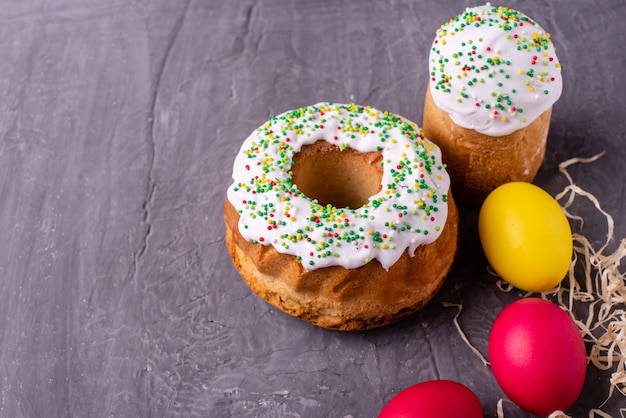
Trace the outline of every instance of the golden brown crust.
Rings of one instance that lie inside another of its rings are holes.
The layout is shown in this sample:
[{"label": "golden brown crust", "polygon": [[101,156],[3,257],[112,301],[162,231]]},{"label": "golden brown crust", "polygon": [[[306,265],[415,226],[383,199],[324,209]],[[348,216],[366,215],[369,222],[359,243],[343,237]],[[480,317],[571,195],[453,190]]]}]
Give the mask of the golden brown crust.
[{"label": "golden brown crust", "polygon": [[502,184],[513,181],[531,182],[540,168],[545,152],[552,107],[529,125],[506,136],[492,137],[456,125],[445,111],[441,110],[434,102],[428,88],[424,105],[423,126],[424,136],[439,146],[442,151],[442,157],[452,181],[452,189],[456,198],[460,201],[477,204],[481,203],[493,189]]},{"label": "golden brown crust", "polygon": [[301,318],[321,327],[340,330],[361,330],[373,328],[397,321],[415,312],[434,296],[443,283],[455,257],[458,245],[458,211],[450,193],[448,197],[448,218],[439,238],[432,243],[418,248],[412,258],[406,253],[387,271],[375,260],[359,268],[349,269],[338,266],[322,268],[307,272],[294,256],[279,253],[271,246],[256,245],[243,238],[238,230],[239,215],[229,201],[225,202],[226,245],[235,266],[253,292],[272,305],[290,315]]},{"label": "golden brown crust", "polygon": [[319,140],[314,143],[302,146],[299,152],[293,157],[292,180],[304,194],[324,205],[331,203],[338,208],[348,206],[354,208],[359,207],[366,203],[370,197],[380,191],[383,172],[382,164],[382,151],[363,153],[350,148],[342,150],[338,147],[323,140]]}]

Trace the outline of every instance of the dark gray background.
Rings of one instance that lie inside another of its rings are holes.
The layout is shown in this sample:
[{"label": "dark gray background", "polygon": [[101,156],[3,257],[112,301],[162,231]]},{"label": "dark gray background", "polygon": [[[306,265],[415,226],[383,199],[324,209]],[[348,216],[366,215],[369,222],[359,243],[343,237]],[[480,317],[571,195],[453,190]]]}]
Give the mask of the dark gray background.
[{"label": "dark gray background", "polygon": [[[492,375],[461,340],[452,322],[457,309],[444,307],[441,302],[463,303],[460,323],[474,345],[486,355],[489,329],[498,312],[522,293],[502,293],[488,274],[476,233],[477,207],[461,206],[461,250],[445,287],[423,311],[400,323],[369,332],[342,333],[326,331],[280,313],[252,294],[233,268],[223,242],[222,208],[233,160],[244,138],[271,115],[320,101],[355,102],[387,109],[420,123],[427,78],[427,57],[436,27],[472,3],[460,1],[310,1],[31,0],[4,1],[0,9],[0,383],[0,416],[126,417],[145,416],[373,417],[398,390],[435,377],[458,380],[476,391],[487,416],[494,416],[501,393]],[[563,160],[607,152],[598,162],[571,167],[575,182],[599,197],[605,209],[615,217],[617,238],[626,237],[625,201],[626,69],[625,2],[619,0],[575,1],[510,1],[511,5],[538,19],[551,34],[564,65],[564,93],[554,109],[546,159],[535,182],[554,195],[567,184],[556,165]],[[584,392],[570,413],[580,418],[606,398],[609,375],[590,367]],[[599,245],[607,228],[583,200],[574,209],[587,219],[583,232]],[[626,399],[617,393],[603,410],[617,416]],[[528,416],[512,405],[505,404],[506,417]]]}]

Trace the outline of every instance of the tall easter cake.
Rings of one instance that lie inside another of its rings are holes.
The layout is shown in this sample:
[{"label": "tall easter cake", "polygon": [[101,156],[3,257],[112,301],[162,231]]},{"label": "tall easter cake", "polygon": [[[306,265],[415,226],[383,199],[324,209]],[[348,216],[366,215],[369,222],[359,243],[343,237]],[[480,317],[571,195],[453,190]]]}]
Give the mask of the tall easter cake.
[{"label": "tall easter cake", "polygon": [[510,181],[532,181],[543,161],[553,105],[559,98],[562,90],[561,65],[550,37],[535,20],[516,10],[487,5],[472,7],[441,25],[437,31],[429,56],[430,79],[425,100],[423,123],[424,136],[439,145],[451,177],[453,190],[458,200],[479,204],[495,187]]}]

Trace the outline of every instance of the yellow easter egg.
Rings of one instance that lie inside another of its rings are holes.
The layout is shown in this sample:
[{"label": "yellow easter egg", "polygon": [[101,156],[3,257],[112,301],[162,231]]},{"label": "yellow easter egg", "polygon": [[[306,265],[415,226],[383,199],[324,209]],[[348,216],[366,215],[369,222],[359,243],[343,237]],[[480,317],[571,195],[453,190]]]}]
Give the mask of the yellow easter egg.
[{"label": "yellow easter egg", "polygon": [[562,208],[552,196],[538,186],[523,182],[511,182],[498,187],[486,198],[481,207],[478,220],[479,238],[487,260],[498,275],[515,287],[530,292],[540,292],[552,289],[565,277],[571,263],[573,247],[571,228]]}]

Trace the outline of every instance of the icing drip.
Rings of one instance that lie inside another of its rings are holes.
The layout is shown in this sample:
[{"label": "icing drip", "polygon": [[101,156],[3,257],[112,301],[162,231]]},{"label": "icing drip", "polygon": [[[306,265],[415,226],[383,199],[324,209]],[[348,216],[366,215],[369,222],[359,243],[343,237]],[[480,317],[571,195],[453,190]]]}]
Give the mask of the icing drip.
[{"label": "icing drip", "polygon": [[561,66],[549,35],[533,20],[520,12],[504,7],[493,7],[488,3],[483,6],[468,8],[461,14],[443,24],[437,31],[430,54],[430,89],[434,102],[447,113],[457,125],[491,136],[504,136],[527,126],[557,101],[562,90]]},{"label": "icing drip", "polygon": [[[450,181],[442,163],[439,148],[424,138],[415,124],[391,113],[374,108],[350,104],[319,103],[315,105],[290,111],[274,117],[253,132],[244,142],[234,162],[232,183],[227,192],[228,199],[240,215],[238,229],[244,238],[256,244],[271,245],[279,252],[296,256],[306,270],[336,265],[356,269],[376,258],[386,270],[392,266],[406,250],[412,256],[418,246],[428,244],[438,238],[447,218],[447,194]],[[290,174],[294,155],[305,145],[319,140],[324,140],[342,149],[351,148],[363,153],[382,151],[383,161],[383,172],[380,192],[374,195],[360,208],[336,207],[330,204],[322,205],[302,193],[293,182]]]}]

